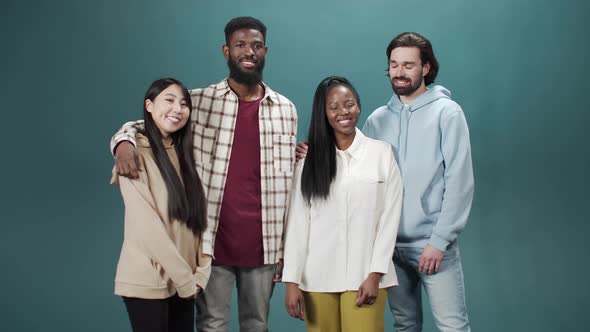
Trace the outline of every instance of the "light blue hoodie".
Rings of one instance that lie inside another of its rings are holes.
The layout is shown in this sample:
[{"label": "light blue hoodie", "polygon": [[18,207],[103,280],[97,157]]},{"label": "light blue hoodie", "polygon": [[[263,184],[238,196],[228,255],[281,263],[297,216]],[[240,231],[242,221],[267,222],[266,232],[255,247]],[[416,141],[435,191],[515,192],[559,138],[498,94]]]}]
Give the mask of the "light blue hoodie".
[{"label": "light blue hoodie", "polygon": [[396,245],[402,247],[425,247],[427,243],[443,252],[455,240],[466,225],[472,202],[474,187],[471,153],[468,128],[464,114],[460,106],[450,99],[450,91],[436,84],[430,88],[410,105],[404,105],[395,94],[387,104],[377,109],[368,118],[362,130],[366,136],[387,142],[392,145],[401,171],[404,188],[402,216]]}]

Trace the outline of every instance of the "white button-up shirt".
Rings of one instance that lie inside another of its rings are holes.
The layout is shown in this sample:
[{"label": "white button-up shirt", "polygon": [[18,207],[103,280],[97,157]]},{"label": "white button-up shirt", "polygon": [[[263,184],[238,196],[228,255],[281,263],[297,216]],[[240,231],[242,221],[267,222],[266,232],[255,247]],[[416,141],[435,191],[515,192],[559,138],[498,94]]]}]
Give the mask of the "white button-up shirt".
[{"label": "white button-up shirt", "polygon": [[337,150],[337,172],[335,180],[331,185],[329,198],[323,200],[313,199],[310,204],[303,198],[301,191],[301,177],[304,160],[298,163],[295,172],[288,215],[285,237],[283,281],[296,283],[303,291],[320,292],[340,292],[357,289],[372,271],[384,274],[379,283],[379,289],[397,285],[397,280],[392,259],[400,217],[402,198],[402,183],[399,170],[390,146],[386,143],[368,138],[357,129],[353,144],[345,151]]}]

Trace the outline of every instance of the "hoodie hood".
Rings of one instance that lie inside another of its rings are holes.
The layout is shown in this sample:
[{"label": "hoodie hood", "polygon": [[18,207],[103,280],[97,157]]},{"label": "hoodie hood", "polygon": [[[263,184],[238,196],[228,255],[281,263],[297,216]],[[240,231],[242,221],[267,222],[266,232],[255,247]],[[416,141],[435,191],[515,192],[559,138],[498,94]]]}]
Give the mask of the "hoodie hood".
[{"label": "hoodie hood", "polygon": [[[437,100],[445,98],[446,99],[451,99],[451,92],[447,89],[440,85],[435,85],[430,88],[428,88],[426,92],[416,98],[416,100],[409,106],[409,110],[412,112],[421,108]],[[395,93],[387,104],[388,108],[395,111],[400,111],[404,105]]]}]

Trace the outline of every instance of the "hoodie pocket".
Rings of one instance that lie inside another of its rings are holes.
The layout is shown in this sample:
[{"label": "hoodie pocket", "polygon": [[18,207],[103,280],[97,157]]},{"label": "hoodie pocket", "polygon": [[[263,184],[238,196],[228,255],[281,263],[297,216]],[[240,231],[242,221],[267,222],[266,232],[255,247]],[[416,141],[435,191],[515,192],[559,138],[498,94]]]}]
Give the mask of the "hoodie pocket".
[{"label": "hoodie pocket", "polygon": [[157,269],[155,263],[137,248],[124,242],[119,261],[117,266],[116,281],[141,286],[154,287],[161,286],[163,282]]},{"label": "hoodie pocket", "polygon": [[443,177],[444,173],[444,169],[441,168],[440,172],[434,177],[420,197],[420,201],[422,210],[427,219],[434,221],[436,221],[441,210],[444,190],[444,181]]}]

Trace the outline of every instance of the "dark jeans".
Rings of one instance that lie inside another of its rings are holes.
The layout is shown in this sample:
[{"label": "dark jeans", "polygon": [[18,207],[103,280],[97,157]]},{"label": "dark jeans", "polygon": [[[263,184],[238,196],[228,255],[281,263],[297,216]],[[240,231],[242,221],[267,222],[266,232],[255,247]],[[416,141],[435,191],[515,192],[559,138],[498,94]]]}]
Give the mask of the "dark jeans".
[{"label": "dark jeans", "polygon": [[194,299],[182,299],[176,294],[168,299],[146,299],[123,297],[124,302],[126,306],[133,332],[193,332],[195,319],[194,316]]}]

